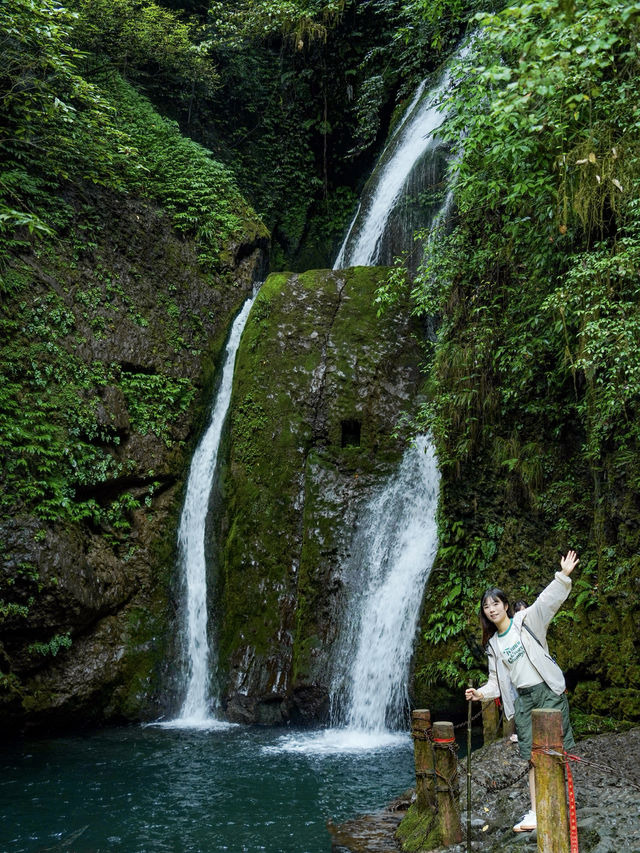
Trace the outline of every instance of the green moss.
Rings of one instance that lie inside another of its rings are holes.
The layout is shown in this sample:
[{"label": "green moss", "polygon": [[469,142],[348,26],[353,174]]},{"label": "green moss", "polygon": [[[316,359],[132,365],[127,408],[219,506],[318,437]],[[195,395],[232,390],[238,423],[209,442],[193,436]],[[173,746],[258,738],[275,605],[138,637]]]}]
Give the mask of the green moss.
[{"label": "green moss", "polygon": [[160,684],[160,667],[166,648],[166,628],[164,608],[161,600],[157,600],[154,607],[133,606],[127,611],[124,635],[126,664],[120,677],[121,685],[114,694],[111,713],[132,720],[144,718],[150,699],[157,695]]},{"label": "green moss", "polygon": [[435,815],[431,813],[420,813],[414,802],[410,807],[400,824],[396,832],[396,839],[401,843],[401,850],[407,853],[419,853],[432,850],[440,846],[442,839],[438,828],[435,824]]},{"label": "green moss", "polygon": [[[344,499],[356,500],[359,492],[386,475],[400,457],[404,444],[392,434],[406,399],[402,387],[415,389],[419,379],[417,350],[409,336],[407,318],[377,318],[373,296],[385,270],[362,268],[336,273],[326,270],[270,275],[252,307],[237,357],[230,416],[229,459],[223,478],[224,511],[219,534],[220,581],[218,589],[220,659],[223,667],[242,657],[244,648],[251,647],[258,656],[257,667],[275,655],[279,669],[290,668],[294,684],[317,679],[319,662],[326,653],[326,636],[335,617],[330,611],[337,588],[331,576],[337,571],[338,543],[351,535],[344,525]],[[361,422],[360,446],[342,447],[342,421],[355,419]],[[327,494],[333,488],[345,496]]]}]

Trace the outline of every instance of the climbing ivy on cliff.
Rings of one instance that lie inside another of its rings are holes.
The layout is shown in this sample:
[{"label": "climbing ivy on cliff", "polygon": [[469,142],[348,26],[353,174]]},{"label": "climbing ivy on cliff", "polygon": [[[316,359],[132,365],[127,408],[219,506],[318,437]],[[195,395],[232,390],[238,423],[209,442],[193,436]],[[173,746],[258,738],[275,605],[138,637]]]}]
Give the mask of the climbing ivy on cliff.
[{"label": "climbing ivy on cliff", "polygon": [[[434,414],[464,422],[457,446],[448,445],[455,458],[463,458],[492,416],[505,417],[524,411],[564,421],[572,408],[586,429],[589,452],[595,458],[612,434],[606,427],[616,421],[616,439],[623,447],[639,438],[624,409],[635,401],[638,389],[638,356],[631,344],[638,332],[636,264],[640,226],[636,196],[640,176],[638,111],[632,94],[639,69],[636,41],[640,7],[636,4],[595,2],[566,7],[550,1],[506,8],[497,16],[480,16],[481,34],[459,73],[451,98],[455,113],[447,124],[448,139],[462,150],[452,169],[459,224],[428,258],[414,295],[421,310],[441,312],[444,323],[437,369],[460,376],[452,397],[435,403]],[[445,366],[448,332],[472,317],[475,338],[456,348],[456,364]],[[548,406],[552,394],[560,406]],[[564,405],[557,397],[567,391]],[[496,343],[496,323],[502,330]]]},{"label": "climbing ivy on cliff", "polygon": [[[555,551],[571,546],[580,549],[585,585],[558,624],[568,650],[572,643],[562,623],[588,618],[602,622],[602,647],[615,632],[606,620],[608,597],[623,594],[635,599],[631,580],[637,570],[640,475],[636,462],[640,445],[640,310],[639,265],[640,115],[635,94],[640,73],[640,3],[590,0],[582,4],[541,0],[475,16],[476,35],[454,74],[443,132],[457,155],[450,161],[456,208],[448,228],[431,241],[413,293],[417,312],[440,317],[440,327],[429,374],[431,392],[422,424],[433,429],[441,465],[449,473],[441,523],[441,566],[461,569],[450,549],[452,514],[466,519],[459,553],[472,554],[474,542],[485,540],[487,520],[507,519],[494,560],[474,559],[463,575],[475,595],[488,583],[506,579],[519,563],[536,582],[556,564]],[[617,708],[620,715],[640,715],[640,681],[634,668],[624,685],[603,658],[602,648],[586,642],[562,662],[602,679],[581,689],[586,708],[605,683],[628,692]],[[445,661],[467,649],[464,619],[447,638],[433,633],[437,614],[427,633]],[[435,575],[432,595],[444,594],[447,574]],[[440,673],[462,684],[465,666]],[[433,678],[439,665],[432,661],[423,671]],[[540,542],[540,551],[531,551],[531,540]]]}]

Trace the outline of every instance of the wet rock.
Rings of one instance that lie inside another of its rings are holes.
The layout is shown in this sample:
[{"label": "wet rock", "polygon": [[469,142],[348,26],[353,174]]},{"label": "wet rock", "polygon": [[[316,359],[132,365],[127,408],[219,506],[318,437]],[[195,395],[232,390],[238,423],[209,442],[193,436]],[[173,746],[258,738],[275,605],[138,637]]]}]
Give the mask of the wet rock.
[{"label": "wet rock", "polygon": [[282,721],[319,722],[327,719],[332,649],[337,637],[345,601],[342,572],[362,508],[400,460],[404,446],[393,434],[402,412],[416,405],[420,383],[420,357],[408,309],[378,318],[374,301],[376,289],[387,273],[385,269],[359,268],[345,271],[312,271],[300,275],[278,274],[270,276],[253,306],[238,353],[230,415],[229,462],[221,481],[220,528],[212,534],[212,555],[217,567],[217,619],[220,656],[227,713],[234,720],[251,706],[257,722],[261,703],[282,708]]},{"label": "wet rock", "polygon": [[397,828],[400,822],[405,815],[411,801],[411,792],[407,792],[393,802],[385,809],[378,812],[338,824],[328,821],[327,826],[331,839],[331,853],[381,853],[397,853],[398,847],[394,839]]},{"label": "wet rock", "polygon": [[[600,735],[579,741],[575,753],[581,760],[571,762],[575,788],[579,848],[582,853],[639,853],[640,843],[640,727],[627,732]],[[491,784],[502,785],[517,777],[521,769],[526,767],[517,754],[517,747],[507,741],[500,741],[472,752],[472,767],[471,850],[487,853],[514,853],[538,848],[537,832],[513,833],[512,826],[529,807],[528,784],[525,778],[516,781],[512,787],[501,790]],[[377,815],[352,820],[329,829],[333,842],[336,838],[341,845],[331,849],[339,852],[368,853],[380,848],[360,846],[360,839]],[[421,853],[445,853],[463,853],[468,849],[466,838],[463,842],[446,848],[424,848],[418,843],[406,848]],[[466,785],[461,785],[461,822],[466,837]],[[389,850],[400,850],[402,846],[389,835],[386,839],[376,838],[375,844],[386,843]],[[459,768],[460,779],[466,772],[466,763]],[[390,817],[394,814],[395,803],[389,806]]]}]

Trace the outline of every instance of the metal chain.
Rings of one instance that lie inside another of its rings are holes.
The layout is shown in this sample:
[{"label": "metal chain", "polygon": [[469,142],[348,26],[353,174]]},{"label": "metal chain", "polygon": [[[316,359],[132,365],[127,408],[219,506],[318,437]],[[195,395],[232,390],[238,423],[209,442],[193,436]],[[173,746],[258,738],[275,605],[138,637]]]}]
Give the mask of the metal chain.
[{"label": "metal chain", "polygon": [[412,729],[411,734],[412,739],[417,740],[432,740],[432,736],[430,734],[430,729],[422,730],[424,729]]},{"label": "metal chain", "polygon": [[[465,720],[455,725],[452,727],[455,729],[466,727],[469,721]],[[482,715],[482,706],[477,713],[471,717],[471,721],[474,721]]]},{"label": "metal chain", "polygon": [[529,767],[527,766],[522,772],[512,779],[506,782],[502,783],[498,783],[493,781],[488,784],[485,783],[485,789],[490,792],[494,791],[503,790],[509,787],[519,781],[526,776],[529,772]]},{"label": "metal chain", "polygon": [[533,751],[542,752],[551,755],[557,756],[566,764],[573,760],[579,763],[589,765],[612,773],[629,785],[640,790],[640,784],[632,781],[618,770],[610,766],[595,762],[590,761],[582,757],[568,753],[565,751],[562,752],[534,744]]}]

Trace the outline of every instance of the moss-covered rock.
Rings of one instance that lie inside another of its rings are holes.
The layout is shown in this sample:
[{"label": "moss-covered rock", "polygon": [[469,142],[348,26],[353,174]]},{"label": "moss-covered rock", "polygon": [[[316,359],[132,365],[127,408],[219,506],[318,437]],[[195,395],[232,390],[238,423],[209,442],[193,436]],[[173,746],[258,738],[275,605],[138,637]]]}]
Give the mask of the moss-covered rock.
[{"label": "moss-covered rock", "polygon": [[3,394],[1,399],[3,479],[0,506],[0,540],[3,556],[0,591],[0,716],[5,728],[28,725],[57,726],[147,718],[160,712],[169,696],[159,688],[171,660],[172,590],[177,520],[186,468],[210,397],[216,367],[232,317],[251,290],[268,242],[264,229],[255,216],[237,230],[225,264],[202,264],[195,242],[178,233],[169,215],[153,204],[104,190],[88,190],[86,195],[66,199],[75,216],[68,233],[12,260],[3,277],[4,296],[1,310]]},{"label": "moss-covered rock", "polygon": [[229,462],[223,476],[224,513],[218,534],[217,629],[225,701],[230,718],[251,721],[276,722],[290,717],[310,722],[327,716],[329,663],[342,605],[340,572],[362,504],[398,461],[404,447],[393,434],[401,412],[414,406],[420,384],[419,353],[407,311],[378,319],[373,301],[375,290],[387,272],[381,268],[359,268],[343,271],[312,271],[300,275],[274,274],[266,280],[251,311],[237,359],[230,419]]}]

